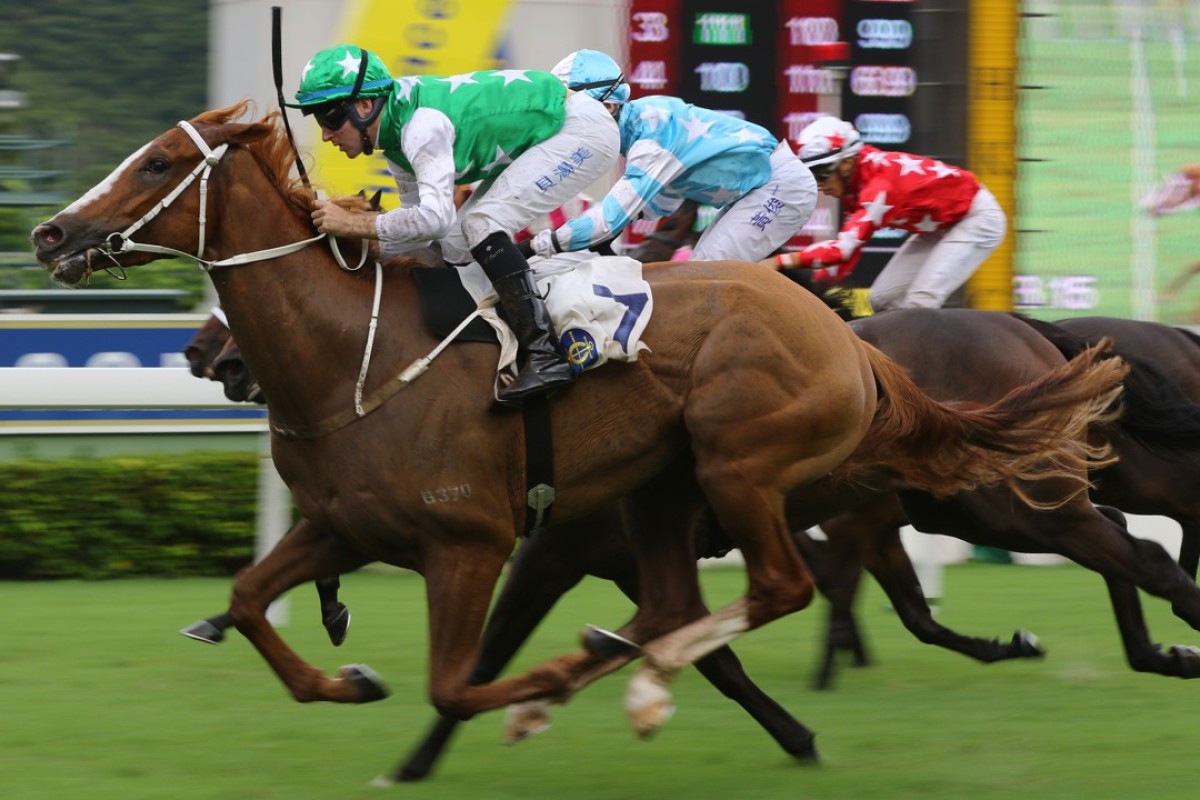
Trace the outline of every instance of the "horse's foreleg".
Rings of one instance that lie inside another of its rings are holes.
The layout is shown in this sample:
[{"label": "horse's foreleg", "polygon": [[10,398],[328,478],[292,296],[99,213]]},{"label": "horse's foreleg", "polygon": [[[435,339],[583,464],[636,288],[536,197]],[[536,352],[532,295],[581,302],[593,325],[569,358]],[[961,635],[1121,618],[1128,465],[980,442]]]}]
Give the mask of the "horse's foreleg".
[{"label": "horse's foreleg", "polygon": [[351,615],[346,605],[338,600],[338,594],[340,587],[340,580],[338,576],[317,579],[315,583],[319,599],[322,623],[326,630],[331,642],[335,647],[341,645],[345,640],[351,620]]},{"label": "horse's foreleg", "polygon": [[327,700],[338,702],[365,702],[382,698],[387,693],[369,669],[359,666],[344,668],[339,678],[327,678],[320,671],[303,661],[282,639],[266,619],[266,610],[270,603],[288,589],[314,579],[351,571],[370,561],[345,542],[327,535],[311,522],[303,520],[294,527],[262,560],[242,571],[235,580],[230,610],[235,626],[259,652],[295,699],[300,702]]},{"label": "horse's foreleg", "polygon": [[[549,612],[559,598],[577,584],[586,574],[576,555],[586,542],[577,543],[563,536],[566,531],[547,530],[521,543],[511,563],[507,578],[488,619],[483,635],[478,661],[468,680],[473,686],[494,680]],[[440,715],[422,742],[393,773],[393,780],[405,782],[417,781],[427,777],[445,749],[461,720],[447,715]]]},{"label": "horse's foreleg", "polygon": [[1182,517],[1175,520],[1180,524],[1182,537],[1178,562],[1182,569],[1195,580],[1197,576],[1197,570],[1200,563],[1200,519],[1189,517]]},{"label": "horse's foreleg", "polygon": [[218,615],[200,620],[180,630],[181,634],[189,638],[215,645],[223,641],[225,637],[225,633],[233,624],[231,614],[227,611]]}]

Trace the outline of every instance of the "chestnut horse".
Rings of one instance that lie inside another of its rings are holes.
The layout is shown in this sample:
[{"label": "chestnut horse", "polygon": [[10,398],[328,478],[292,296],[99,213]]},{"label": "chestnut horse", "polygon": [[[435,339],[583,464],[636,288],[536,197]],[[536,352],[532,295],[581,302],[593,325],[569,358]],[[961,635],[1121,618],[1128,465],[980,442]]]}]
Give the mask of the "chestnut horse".
[{"label": "chestnut horse", "polygon": [[[987,663],[1042,655],[1035,637],[1019,631],[1009,642],[963,636],[939,625],[928,612],[917,578],[899,541],[899,527],[907,522],[895,493],[885,493],[850,512],[821,522],[829,540],[819,549],[801,531],[793,534],[817,576],[819,588],[831,599],[832,619],[828,643],[862,647],[849,607],[863,562],[869,563],[906,625],[925,642],[945,646]],[[1037,333],[1007,315],[976,311],[897,312],[876,317],[864,333],[915,371],[929,391],[957,391],[978,399],[1061,365],[1064,357]],[[612,580],[636,602],[637,570],[618,519],[603,522],[604,511],[589,516],[589,535],[581,538],[547,532],[531,538],[518,550],[488,623],[474,679],[488,681],[498,674],[562,594],[588,574]],[[1123,583],[1121,559],[1132,558],[1142,562],[1124,565],[1134,575],[1168,575],[1179,571],[1160,548],[1132,549],[1120,518],[1095,512],[1083,497],[1056,509],[1027,517],[1016,500],[1008,497],[1006,505],[1019,510],[972,520],[971,530],[1009,536],[1008,543],[1040,551],[1060,551],[1079,559],[1082,547],[1104,554],[1109,562],[1101,571],[1117,584]],[[815,757],[811,733],[751,683],[733,653],[718,651],[696,665],[721,692],[747,709],[785,750],[803,761]],[[1123,417],[1109,427],[1123,431],[1115,438],[1145,441],[1164,438],[1155,427],[1168,420],[1176,446],[1198,436],[1179,423],[1190,409],[1164,402],[1163,379],[1136,366],[1125,382]],[[1112,601],[1130,663],[1136,669],[1193,678],[1200,663],[1192,649],[1179,645],[1164,652],[1149,639],[1137,605],[1126,606],[1120,593]],[[443,715],[417,749],[392,773],[395,780],[420,780],[428,775],[448,743],[458,721]],[[789,513],[790,525],[805,526],[815,522],[812,499]],[[701,555],[720,552],[719,532],[709,529],[696,545]],[[833,648],[822,665],[821,688],[832,680]],[[228,343],[221,358],[236,363],[236,344]],[[963,344],[952,348],[938,344],[946,335]],[[546,723],[544,708],[526,726]],[[244,380],[247,372],[241,364],[230,372]],[[1100,473],[1107,477],[1119,464]],[[932,377],[943,370],[950,378]],[[954,502],[968,500],[964,492]]]},{"label": "chestnut horse", "polygon": [[[1101,452],[1082,435],[1118,395],[1125,366],[1093,351],[987,407],[967,409],[934,401],[919,390],[895,363],[860,339],[816,298],[773,272],[734,262],[671,264],[645,270],[657,308],[642,337],[652,350],[637,361],[593,370],[549,405],[556,477],[554,512],[560,523],[629,496],[631,542],[640,568],[639,609],[618,635],[643,645],[637,653],[585,647],[504,681],[476,685],[470,679],[494,586],[527,516],[521,417],[492,407],[497,349],[468,342],[427,360],[439,342],[422,324],[409,262],[398,261],[373,274],[339,270],[310,223],[313,194],[290,178],[290,147],[274,117],[243,123],[244,103],[181,123],[133,153],[104,181],[32,232],[36,256],[58,283],[79,287],[98,269],[122,269],[189,252],[208,271],[244,357],[271,402],[272,456],[304,519],[267,556],[237,576],[230,605],[234,621],[297,701],[365,702],[383,696],[377,677],[361,665],[328,677],[292,651],[264,617],[269,602],[298,583],[347,572],[375,560],[415,569],[427,582],[432,703],[457,717],[540,698],[560,700],[639,655],[644,659],[629,684],[626,707],[638,733],[655,731],[671,714],[668,685],[681,668],[748,631],[809,605],[812,579],[787,533],[783,499],[792,490],[820,480],[852,482],[879,466],[878,481],[903,475],[906,484],[944,496],[980,485],[1043,478],[1084,486],[1081,473]],[[690,616],[700,592],[691,543],[691,525],[706,504],[747,561],[747,595],[710,615]]]}]

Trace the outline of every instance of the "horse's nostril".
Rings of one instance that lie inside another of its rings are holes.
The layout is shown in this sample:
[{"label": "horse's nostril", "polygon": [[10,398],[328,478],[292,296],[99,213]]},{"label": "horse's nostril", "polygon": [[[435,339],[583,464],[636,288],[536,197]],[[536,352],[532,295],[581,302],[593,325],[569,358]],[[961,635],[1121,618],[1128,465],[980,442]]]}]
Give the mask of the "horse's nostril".
[{"label": "horse's nostril", "polygon": [[43,223],[34,229],[32,235],[35,244],[46,247],[52,247],[57,245],[63,241],[63,233],[61,229],[54,225]]}]

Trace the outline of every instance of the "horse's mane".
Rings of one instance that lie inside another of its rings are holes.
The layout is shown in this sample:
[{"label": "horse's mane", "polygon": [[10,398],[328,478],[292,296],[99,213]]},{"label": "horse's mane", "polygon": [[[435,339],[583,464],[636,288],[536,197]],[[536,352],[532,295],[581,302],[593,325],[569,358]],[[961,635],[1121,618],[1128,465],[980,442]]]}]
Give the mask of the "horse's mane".
[{"label": "horse's mane", "polygon": [[[262,138],[244,145],[260,165],[265,173],[275,184],[288,202],[306,211],[311,211],[316,194],[297,177],[292,175],[295,154],[283,126],[279,124],[280,112],[276,111],[270,113],[253,123],[261,128],[265,134]],[[244,100],[227,107],[205,111],[193,119],[195,124],[223,125],[236,121],[255,112],[254,103],[250,100]]]},{"label": "horse's mane", "polygon": [[[261,127],[263,137],[242,145],[254,158],[288,203],[307,213],[312,210],[316,197],[316,193],[292,173],[295,156],[285,128],[280,123],[281,113],[275,110],[251,124]],[[252,100],[244,100],[228,107],[205,111],[194,118],[192,123],[218,126],[232,123],[255,112]],[[388,260],[388,265],[441,265],[440,253],[422,251],[412,256],[399,256]],[[330,197],[331,201],[349,210],[366,211],[374,208],[366,198],[360,194]],[[379,254],[379,241],[368,240],[370,259],[375,260]],[[357,253],[356,244],[353,249],[343,251]],[[364,270],[363,275],[370,276],[370,270]]]}]

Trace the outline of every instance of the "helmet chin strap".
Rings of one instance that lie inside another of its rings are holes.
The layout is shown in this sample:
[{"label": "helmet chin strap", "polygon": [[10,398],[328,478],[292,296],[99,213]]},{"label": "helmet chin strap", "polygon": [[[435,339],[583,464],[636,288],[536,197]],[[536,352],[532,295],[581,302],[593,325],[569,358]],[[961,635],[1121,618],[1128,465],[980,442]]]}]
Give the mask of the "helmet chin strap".
[{"label": "helmet chin strap", "polygon": [[385,103],[385,98],[373,98],[372,103],[372,111],[365,117],[359,117],[352,104],[350,108],[349,118],[360,134],[363,153],[367,155],[373,154],[375,148],[368,131],[371,124],[378,118],[382,111]]}]

